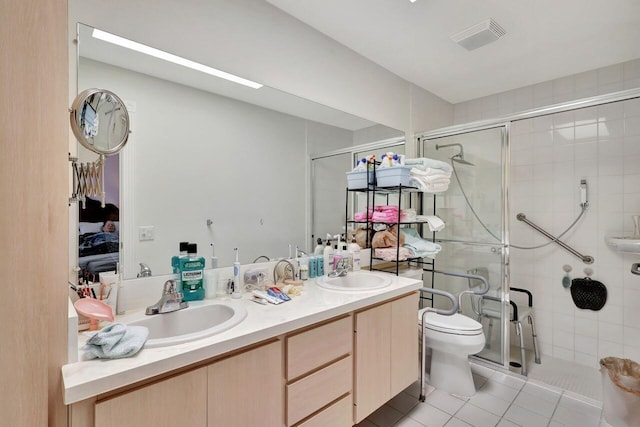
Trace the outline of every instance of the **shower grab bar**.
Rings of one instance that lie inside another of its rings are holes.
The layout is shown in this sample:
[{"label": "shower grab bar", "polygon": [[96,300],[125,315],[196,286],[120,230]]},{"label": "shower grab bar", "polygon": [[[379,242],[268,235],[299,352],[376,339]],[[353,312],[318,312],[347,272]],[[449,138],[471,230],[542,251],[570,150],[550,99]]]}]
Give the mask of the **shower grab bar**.
[{"label": "shower grab bar", "polygon": [[457,298],[451,293],[437,289],[422,287],[419,291],[447,297],[451,302],[453,306],[449,309],[427,309],[422,313],[421,326],[422,349],[421,353],[420,380],[421,387],[419,401],[424,402],[426,398],[426,385],[424,375],[426,363],[426,341],[424,332],[425,326],[425,318],[427,313],[432,312],[443,315],[452,315],[459,311],[461,304],[461,298],[463,294],[469,293],[477,295],[485,295],[489,290],[489,282],[482,276],[472,274],[438,270],[433,269],[423,271],[437,273],[446,275],[471,279],[479,279],[483,284],[483,288],[475,290],[464,291],[459,294]]},{"label": "shower grab bar", "polygon": [[526,218],[526,216],[523,212],[516,215],[516,219],[523,222],[553,241],[566,250],[582,260],[586,264],[591,264],[594,262],[594,258],[591,256],[582,254],[567,244],[557,238],[543,229]]}]

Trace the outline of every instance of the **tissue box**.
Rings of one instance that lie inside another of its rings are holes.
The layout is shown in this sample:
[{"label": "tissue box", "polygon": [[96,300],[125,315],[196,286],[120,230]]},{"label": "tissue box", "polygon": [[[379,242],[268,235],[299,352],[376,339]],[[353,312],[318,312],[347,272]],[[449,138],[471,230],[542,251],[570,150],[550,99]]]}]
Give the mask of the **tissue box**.
[{"label": "tissue box", "polygon": [[376,170],[377,178],[377,185],[380,187],[389,187],[402,185],[407,186],[409,185],[410,175],[411,166],[394,166],[392,167],[380,168]]}]

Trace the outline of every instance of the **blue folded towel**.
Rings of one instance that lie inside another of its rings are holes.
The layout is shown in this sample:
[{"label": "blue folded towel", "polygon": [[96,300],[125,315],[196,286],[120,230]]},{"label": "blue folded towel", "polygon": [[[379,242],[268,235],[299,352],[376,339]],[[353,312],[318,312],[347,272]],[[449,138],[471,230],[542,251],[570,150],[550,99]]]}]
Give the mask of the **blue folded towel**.
[{"label": "blue folded towel", "polygon": [[119,323],[114,323],[97,332],[93,333],[83,348],[85,357],[89,359],[101,358],[106,359],[125,358],[135,355],[143,346],[146,341],[149,334],[148,328],[141,326],[129,326]]}]

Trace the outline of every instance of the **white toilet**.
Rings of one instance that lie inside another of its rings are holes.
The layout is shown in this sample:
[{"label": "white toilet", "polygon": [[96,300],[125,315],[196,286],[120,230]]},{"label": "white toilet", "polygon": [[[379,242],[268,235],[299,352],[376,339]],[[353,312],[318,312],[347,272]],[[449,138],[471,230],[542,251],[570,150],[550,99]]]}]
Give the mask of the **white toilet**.
[{"label": "white toilet", "polygon": [[[426,322],[424,330],[426,345],[431,351],[430,379],[429,383],[434,387],[452,394],[467,397],[472,396],[476,392],[471,371],[468,356],[479,353],[485,346],[485,338],[481,323],[459,313],[449,316],[441,315],[430,311],[426,316]],[[422,314],[425,310],[419,310],[419,325],[422,321]]]}]

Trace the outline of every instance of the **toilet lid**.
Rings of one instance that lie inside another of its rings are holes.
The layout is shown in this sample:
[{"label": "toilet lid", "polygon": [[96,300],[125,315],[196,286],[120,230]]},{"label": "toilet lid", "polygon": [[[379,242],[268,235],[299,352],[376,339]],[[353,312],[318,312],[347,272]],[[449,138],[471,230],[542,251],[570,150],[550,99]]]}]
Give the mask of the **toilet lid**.
[{"label": "toilet lid", "polygon": [[[462,335],[476,335],[482,333],[482,325],[478,322],[464,315],[457,313],[450,316],[441,315],[434,312],[429,312],[426,316],[426,321],[425,328],[441,332]],[[419,313],[419,323],[421,322],[423,309]]]}]

